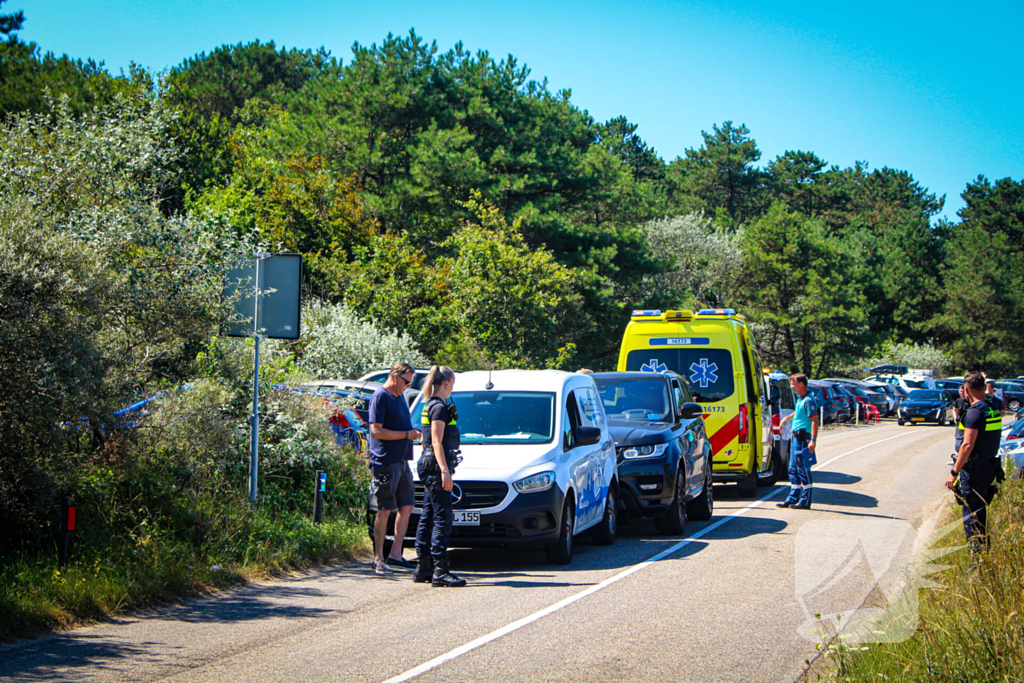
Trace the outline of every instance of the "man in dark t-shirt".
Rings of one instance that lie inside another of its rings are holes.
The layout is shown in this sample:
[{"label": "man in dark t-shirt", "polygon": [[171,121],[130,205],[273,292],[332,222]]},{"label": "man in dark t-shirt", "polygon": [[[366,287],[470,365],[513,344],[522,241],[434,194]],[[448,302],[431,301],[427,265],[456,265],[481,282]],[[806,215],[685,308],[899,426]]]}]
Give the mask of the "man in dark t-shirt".
[{"label": "man in dark t-shirt", "polygon": [[[374,393],[369,402],[369,455],[373,477],[372,488],[378,506],[374,522],[374,567],[377,574],[394,573],[392,568],[413,569],[415,565],[403,557],[403,543],[414,505],[414,488],[411,469],[408,463],[413,457],[413,441],[420,437],[420,432],[412,427],[410,412],[404,393],[415,377],[414,369],[403,361],[392,368],[384,385]],[[396,511],[394,542],[389,556],[385,559],[383,549],[388,519],[392,511]]]},{"label": "man in dark t-shirt", "polygon": [[[969,373],[965,379],[965,390],[973,401],[962,421],[964,429],[963,441],[946,484],[949,489],[956,491],[962,506],[965,534],[973,553],[987,548],[987,506],[990,501],[1001,434],[1001,416],[985,400],[986,395],[985,378],[979,373]],[[959,486],[957,491],[956,483],[959,477]]]}]

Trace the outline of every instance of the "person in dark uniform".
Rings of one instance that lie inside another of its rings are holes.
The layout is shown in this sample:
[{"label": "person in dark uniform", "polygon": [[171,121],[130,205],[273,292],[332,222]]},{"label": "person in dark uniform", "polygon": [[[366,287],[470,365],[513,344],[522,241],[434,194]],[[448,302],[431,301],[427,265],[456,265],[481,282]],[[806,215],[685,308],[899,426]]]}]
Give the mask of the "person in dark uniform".
[{"label": "person in dark uniform", "polygon": [[972,400],[966,390],[965,386],[961,385],[959,389],[959,397],[953,404],[956,426],[954,438],[955,442],[955,449],[952,455],[952,461],[955,461],[962,445],[964,428],[963,422],[972,403]]},{"label": "person in dark uniform", "polygon": [[[992,409],[998,411],[1001,417],[1004,408],[1004,401],[996,394],[997,390],[994,379],[986,378],[986,385],[987,390],[986,401]],[[1002,459],[999,455],[997,450],[994,464],[995,470],[995,476],[990,498],[999,492],[999,486],[1005,479],[1005,472],[1002,465]]]},{"label": "person in dark uniform", "polygon": [[998,394],[994,379],[987,379],[986,382],[987,394],[986,401],[995,409],[1001,412],[1004,410],[1004,403]]},{"label": "person in dark uniform", "polygon": [[963,442],[946,484],[947,488],[956,492],[962,507],[965,534],[972,552],[978,552],[987,548],[987,506],[991,500],[991,489],[995,476],[995,463],[1000,441],[1002,420],[998,412],[991,408],[985,400],[986,393],[985,378],[979,373],[969,373],[965,379],[965,388],[970,398],[974,401],[963,419],[964,431]]},{"label": "person in dark uniform", "polygon": [[455,374],[449,367],[434,365],[424,381],[422,392],[424,400],[421,419],[423,438],[423,453],[418,465],[418,475],[424,487],[424,500],[416,536],[418,560],[414,581],[424,583],[430,581],[434,587],[463,587],[467,582],[449,572],[448,540],[453,524],[453,506],[452,495],[454,470],[459,461],[460,436],[457,424],[458,416],[454,403],[448,400],[454,387]]}]

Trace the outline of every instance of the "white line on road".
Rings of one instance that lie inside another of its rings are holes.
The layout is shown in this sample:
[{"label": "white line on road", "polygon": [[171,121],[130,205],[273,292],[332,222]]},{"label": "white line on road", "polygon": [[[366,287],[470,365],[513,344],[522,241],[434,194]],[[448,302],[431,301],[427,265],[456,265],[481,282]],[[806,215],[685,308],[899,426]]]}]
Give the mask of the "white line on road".
[{"label": "white line on road", "polygon": [[[607,587],[677,552],[692,542],[710,533],[734,519],[744,515],[778,493],[785,485],[776,485],[760,498],[731,514],[704,528],[644,561],[640,562],[605,580],[567,598],[452,650],[385,681],[384,683],[400,683],[410,680],[435,668],[446,662],[456,658],[541,619]],[[812,469],[818,470],[842,458],[867,448],[916,432],[909,431],[862,446],[835,457]]]}]

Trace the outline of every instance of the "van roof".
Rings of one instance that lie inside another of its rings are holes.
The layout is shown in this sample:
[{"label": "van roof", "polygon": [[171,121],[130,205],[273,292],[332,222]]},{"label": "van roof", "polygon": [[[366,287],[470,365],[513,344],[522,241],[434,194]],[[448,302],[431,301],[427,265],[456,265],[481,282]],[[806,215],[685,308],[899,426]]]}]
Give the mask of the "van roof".
[{"label": "van roof", "polygon": [[514,369],[495,371],[473,371],[459,373],[456,378],[455,391],[484,391],[489,380],[493,385],[492,390],[499,391],[540,391],[559,392],[568,380],[574,378],[585,379],[589,375],[570,373],[558,370],[520,370]]}]

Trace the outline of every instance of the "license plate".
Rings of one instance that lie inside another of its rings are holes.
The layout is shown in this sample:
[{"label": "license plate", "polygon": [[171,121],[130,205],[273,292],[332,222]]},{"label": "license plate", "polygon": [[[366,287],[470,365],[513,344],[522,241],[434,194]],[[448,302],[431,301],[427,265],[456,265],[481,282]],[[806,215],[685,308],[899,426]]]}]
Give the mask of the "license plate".
[{"label": "license plate", "polygon": [[923,417],[915,417],[911,418],[913,422],[922,422],[926,419]]},{"label": "license plate", "polygon": [[480,526],[480,513],[476,511],[457,510],[453,512],[453,524],[459,526]]}]

